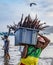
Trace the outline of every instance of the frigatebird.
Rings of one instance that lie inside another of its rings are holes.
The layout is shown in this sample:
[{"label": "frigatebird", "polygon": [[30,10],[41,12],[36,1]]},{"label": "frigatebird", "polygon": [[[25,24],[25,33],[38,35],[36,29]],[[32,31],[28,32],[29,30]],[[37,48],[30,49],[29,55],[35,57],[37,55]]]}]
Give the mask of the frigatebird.
[{"label": "frigatebird", "polygon": [[30,3],[30,7],[33,5],[38,5],[35,3]]}]

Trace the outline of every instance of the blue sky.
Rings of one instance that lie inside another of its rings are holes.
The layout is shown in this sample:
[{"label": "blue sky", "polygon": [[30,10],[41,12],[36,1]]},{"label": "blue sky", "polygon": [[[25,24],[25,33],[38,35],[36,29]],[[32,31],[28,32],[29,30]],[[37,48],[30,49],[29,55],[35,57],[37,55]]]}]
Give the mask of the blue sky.
[{"label": "blue sky", "polygon": [[[18,23],[21,17],[22,13],[24,14],[24,17],[28,15],[29,13],[32,17],[33,19],[37,13],[38,18],[42,21],[47,23],[48,25],[52,25],[53,27],[53,0],[0,0],[0,31],[7,31],[7,26],[5,25],[9,25],[14,23],[12,22]],[[31,7],[28,5],[32,2],[34,2],[38,5],[34,6],[34,5]]]}]

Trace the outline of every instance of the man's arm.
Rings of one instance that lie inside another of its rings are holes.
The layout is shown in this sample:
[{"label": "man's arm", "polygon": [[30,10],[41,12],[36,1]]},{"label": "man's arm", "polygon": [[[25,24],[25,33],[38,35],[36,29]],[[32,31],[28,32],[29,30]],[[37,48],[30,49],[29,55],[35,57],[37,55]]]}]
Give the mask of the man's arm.
[{"label": "man's arm", "polygon": [[39,36],[40,36],[45,40],[44,44],[42,48],[43,49],[49,44],[50,40],[46,37],[39,34]]},{"label": "man's arm", "polygon": [[27,53],[28,45],[25,45],[24,49],[21,56],[22,58],[26,58]]}]

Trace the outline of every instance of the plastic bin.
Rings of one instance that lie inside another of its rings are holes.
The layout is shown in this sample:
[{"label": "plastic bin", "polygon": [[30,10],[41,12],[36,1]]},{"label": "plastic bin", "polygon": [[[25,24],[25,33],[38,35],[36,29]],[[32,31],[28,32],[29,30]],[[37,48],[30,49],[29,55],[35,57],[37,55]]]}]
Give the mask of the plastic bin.
[{"label": "plastic bin", "polygon": [[19,28],[15,31],[15,46],[19,45],[20,44],[26,44],[35,45],[37,42],[37,34],[38,30],[36,29],[34,29],[21,27]]}]

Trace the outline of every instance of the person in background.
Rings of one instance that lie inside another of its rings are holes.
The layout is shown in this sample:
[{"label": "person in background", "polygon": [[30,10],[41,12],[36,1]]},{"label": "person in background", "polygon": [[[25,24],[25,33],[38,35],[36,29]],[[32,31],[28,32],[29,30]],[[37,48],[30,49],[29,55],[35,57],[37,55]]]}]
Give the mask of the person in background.
[{"label": "person in background", "polygon": [[8,59],[10,59],[9,50],[9,42],[10,42],[7,35],[4,35],[4,37],[1,37],[4,42],[4,47],[3,45],[4,53],[4,57]]},{"label": "person in background", "polygon": [[38,61],[41,53],[44,48],[46,48],[50,41],[48,38],[42,35],[38,34],[39,36],[37,40],[37,44],[35,45],[25,45],[22,55],[22,57],[20,63],[17,65],[38,65]]},{"label": "person in background", "polygon": [[[43,36],[42,35],[38,34],[40,36],[38,37],[37,44],[36,45],[27,45],[27,44],[24,44],[24,49],[22,53],[22,57],[20,62],[20,65],[37,65],[38,64],[38,60],[41,53],[42,51],[49,44],[50,40],[47,37]],[[40,30],[42,31],[43,30],[48,27],[50,27],[45,25],[46,23],[41,23],[41,21],[40,20],[38,20],[37,15],[35,16],[35,19],[32,19],[30,15],[26,16],[25,19],[23,20],[23,15],[21,19],[21,22],[18,23],[15,27],[10,25],[10,26],[7,27],[9,28],[9,34],[12,29],[15,33],[17,29],[20,27],[24,27],[24,28],[37,29],[39,33]],[[21,44],[21,47],[23,44]],[[22,21],[23,21],[23,22]]]}]

